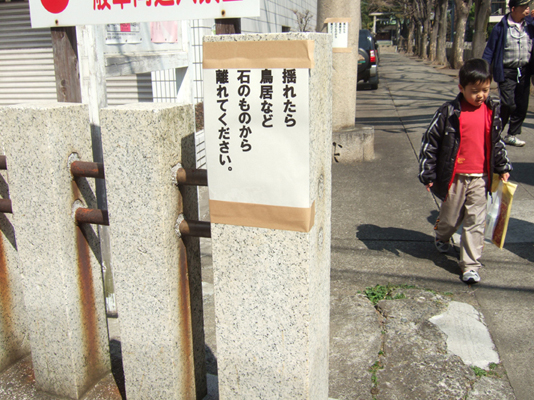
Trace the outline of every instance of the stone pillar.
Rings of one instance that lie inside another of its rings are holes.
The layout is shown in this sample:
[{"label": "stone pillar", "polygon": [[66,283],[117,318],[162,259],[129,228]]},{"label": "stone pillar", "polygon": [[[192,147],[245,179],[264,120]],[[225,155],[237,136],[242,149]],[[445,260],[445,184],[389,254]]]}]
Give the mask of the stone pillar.
[{"label": "stone pillar", "polygon": [[333,91],[333,118],[332,129],[336,131],[349,127],[354,126],[356,117],[356,107],[357,67],[359,42],[360,16],[360,0],[318,0],[317,32],[328,32],[325,21],[329,19],[350,19],[348,34],[348,44],[347,48],[339,49],[334,48],[332,81]]},{"label": "stone pillar", "polygon": [[116,297],[121,333],[121,341],[127,396],[129,400],[170,399],[202,399],[206,393],[206,386],[199,240],[191,237],[180,239],[174,226],[181,213],[187,219],[198,220],[198,207],[195,187],[183,191],[183,199],[175,182],[176,167],[195,168],[194,113],[192,106],[178,106],[166,103],[139,103],[117,107],[101,109],[101,124],[107,187],[111,246]]},{"label": "stone pillar", "polygon": [[101,272],[99,263],[100,253],[98,236],[94,227],[90,225],[77,226],[73,217],[73,207],[75,203],[85,207],[96,208],[93,180],[81,178],[75,181],[70,173],[69,162],[77,158],[86,161],[92,161],[91,136],[87,106],[79,104],[43,102],[3,108],[0,122],[8,164],[9,187],[18,249],[24,276],[24,299],[28,316],[32,358],[37,388],[52,394],[77,400],[110,370],[108,337]]},{"label": "stone pillar", "polygon": [[[22,273],[19,262],[12,215],[8,213],[0,213],[0,372],[21,358],[30,353],[30,347],[27,329],[26,313],[23,298],[23,292]],[[9,200],[9,189],[6,171],[0,171],[0,198]]]},{"label": "stone pillar", "polygon": [[[204,68],[205,106],[211,110],[205,123],[210,198],[219,391],[220,399],[327,399],[328,391],[331,170],[331,39],[328,35],[293,33],[204,37]],[[280,77],[291,73],[293,68],[304,68],[303,74],[296,73],[298,79],[309,77],[305,86],[294,90],[295,107],[281,107],[285,100],[278,100],[279,91],[290,97]],[[272,73],[272,115],[254,103],[260,88],[259,71],[266,70],[262,85],[269,86],[269,77]],[[251,69],[250,94],[247,98],[248,89],[231,87],[239,71]],[[296,135],[292,127],[293,117],[304,132],[303,141],[292,145]],[[251,114],[248,142],[241,141],[242,123],[248,123],[247,113]],[[220,136],[227,123],[230,129],[229,154]],[[243,101],[225,101],[226,94],[246,97]],[[221,88],[227,70],[230,78],[227,90]],[[293,205],[293,197],[300,195],[303,207]],[[263,203],[256,198],[273,198]],[[302,118],[307,109],[309,120]],[[246,155],[241,149],[250,150]],[[306,215],[312,219],[304,221]]]}]

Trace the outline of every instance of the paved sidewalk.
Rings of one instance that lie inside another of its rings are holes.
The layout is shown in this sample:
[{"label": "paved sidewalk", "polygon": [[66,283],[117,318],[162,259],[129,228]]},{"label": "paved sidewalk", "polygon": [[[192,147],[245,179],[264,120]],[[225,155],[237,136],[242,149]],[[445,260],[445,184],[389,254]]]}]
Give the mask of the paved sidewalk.
[{"label": "paved sidewalk", "polygon": [[[357,123],[375,126],[375,161],[351,166],[333,165],[332,298],[352,295],[376,284],[410,285],[452,295],[455,300],[473,305],[483,316],[488,327],[516,398],[522,400],[532,399],[534,390],[534,359],[531,354],[534,340],[534,277],[532,273],[534,269],[534,115],[530,112],[524,125],[523,138],[528,144],[523,148],[509,148],[508,153],[514,167],[510,180],[519,185],[515,197],[505,248],[501,251],[491,244],[485,245],[481,284],[470,287],[461,282],[454,252],[448,255],[438,254],[434,248],[432,227],[437,215],[438,205],[417,179],[418,165],[417,159],[421,137],[437,107],[457,94],[457,80],[451,71],[441,70],[415,59],[399,54],[383,54],[381,58],[379,90],[359,90],[357,100]],[[404,396],[388,397],[383,392],[377,394],[377,399],[410,398],[407,392]],[[436,394],[436,398],[456,398]],[[370,398],[356,396],[343,398]]]}]

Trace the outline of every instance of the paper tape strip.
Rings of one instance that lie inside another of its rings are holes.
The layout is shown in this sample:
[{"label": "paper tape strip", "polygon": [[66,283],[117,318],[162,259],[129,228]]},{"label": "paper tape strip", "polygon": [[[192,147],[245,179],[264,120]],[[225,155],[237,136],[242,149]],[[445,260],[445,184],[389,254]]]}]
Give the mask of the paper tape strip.
[{"label": "paper tape strip", "polygon": [[330,23],[342,23],[346,22],[349,23],[351,22],[351,18],[326,18],[324,22],[325,24]]},{"label": "paper tape strip", "polygon": [[314,225],[315,209],[315,202],[308,208],[286,207],[255,204],[230,202],[214,200],[209,200],[210,216],[211,223],[216,223],[240,226],[257,227],[262,228],[284,230],[303,232],[309,232]]},{"label": "paper tape strip", "polygon": [[314,67],[314,41],[310,40],[288,40],[284,41],[263,41],[259,42],[253,41],[209,42],[203,42],[203,69],[209,69],[264,68],[300,68],[309,69]]}]

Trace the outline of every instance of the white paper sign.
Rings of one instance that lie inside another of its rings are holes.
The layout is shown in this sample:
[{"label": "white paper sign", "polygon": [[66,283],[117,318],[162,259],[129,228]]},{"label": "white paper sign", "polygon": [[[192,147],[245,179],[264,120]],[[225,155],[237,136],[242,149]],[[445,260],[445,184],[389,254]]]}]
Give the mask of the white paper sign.
[{"label": "white paper sign", "polygon": [[332,46],[334,48],[348,48],[348,32],[349,22],[328,22],[328,33],[332,34],[333,39]]},{"label": "white paper sign", "polygon": [[204,69],[204,97],[206,147],[210,200],[303,208],[310,207],[309,168],[309,69]]},{"label": "white paper sign", "polygon": [[260,17],[260,5],[259,0],[29,0],[31,22],[32,28],[64,26],[91,25],[118,23],[180,20],[195,19],[251,17]]},{"label": "white paper sign", "polygon": [[115,44],[138,43],[142,43],[142,36],[140,27],[140,23],[118,23],[116,24],[106,24],[106,35],[105,40],[106,44]]}]

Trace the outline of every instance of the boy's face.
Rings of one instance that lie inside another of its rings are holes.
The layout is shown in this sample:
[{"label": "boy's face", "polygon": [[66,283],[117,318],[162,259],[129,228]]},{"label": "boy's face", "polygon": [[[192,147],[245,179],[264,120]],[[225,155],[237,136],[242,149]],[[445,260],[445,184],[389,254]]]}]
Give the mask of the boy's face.
[{"label": "boy's face", "polygon": [[465,86],[459,85],[460,92],[462,93],[466,101],[470,104],[476,107],[480,107],[486,100],[489,94],[491,81],[487,80],[488,81],[483,81],[474,83],[470,83]]}]

